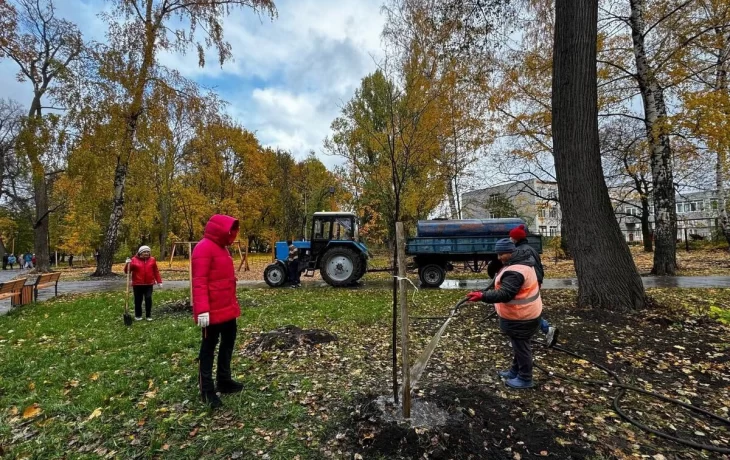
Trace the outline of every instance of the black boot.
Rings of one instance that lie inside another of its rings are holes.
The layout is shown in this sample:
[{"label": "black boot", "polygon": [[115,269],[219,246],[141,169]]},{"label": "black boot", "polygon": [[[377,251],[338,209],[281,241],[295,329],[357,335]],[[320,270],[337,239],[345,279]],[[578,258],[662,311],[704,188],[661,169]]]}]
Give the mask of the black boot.
[{"label": "black boot", "polygon": [[211,409],[215,409],[219,408],[223,406],[223,402],[221,400],[215,392],[206,392],[201,394],[201,396],[203,403],[207,404]]},{"label": "black boot", "polygon": [[231,379],[226,380],[217,382],[217,390],[222,394],[228,394],[239,393],[244,389],[244,385]]}]

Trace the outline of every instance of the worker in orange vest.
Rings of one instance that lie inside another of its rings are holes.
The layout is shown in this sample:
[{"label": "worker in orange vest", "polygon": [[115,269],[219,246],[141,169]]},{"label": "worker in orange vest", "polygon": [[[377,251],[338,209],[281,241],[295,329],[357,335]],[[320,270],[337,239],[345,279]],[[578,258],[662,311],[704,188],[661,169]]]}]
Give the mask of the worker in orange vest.
[{"label": "worker in orange vest", "polygon": [[534,266],[534,259],[524,252],[517,252],[514,244],[509,238],[499,240],[495,245],[495,251],[504,267],[496,276],[493,290],[472,292],[466,297],[473,302],[479,301],[494,304],[499,318],[500,329],[510,338],[514,354],[511,369],[499,372],[499,376],[505,379],[505,384],[509,387],[517,389],[526,389],[534,386],[532,375],[533,361],[530,341],[541,325],[542,302],[540,288]]}]

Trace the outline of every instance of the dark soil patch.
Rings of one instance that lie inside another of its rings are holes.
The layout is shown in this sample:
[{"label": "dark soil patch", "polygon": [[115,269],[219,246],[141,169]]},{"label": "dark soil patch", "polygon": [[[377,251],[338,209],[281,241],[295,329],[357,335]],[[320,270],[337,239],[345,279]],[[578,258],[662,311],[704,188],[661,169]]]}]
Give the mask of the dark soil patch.
[{"label": "dark soil patch", "polygon": [[289,350],[304,346],[310,346],[337,341],[338,339],[336,335],[327,331],[318,329],[304,330],[292,325],[288,325],[269,332],[258,335],[246,348],[247,353],[259,354],[265,351],[280,350]]},{"label": "dark soil patch", "polygon": [[511,460],[518,458],[542,457],[564,459],[584,459],[591,455],[592,451],[574,441],[566,442],[571,436],[546,424],[543,420],[525,418],[519,405],[476,387],[441,386],[434,389],[426,399],[448,412],[449,419],[445,426],[429,428],[414,428],[405,423],[385,422],[373,396],[364,396],[356,399],[350,416],[344,425],[338,425],[340,447],[360,454],[365,458],[382,457],[392,459],[420,458],[447,459],[482,459]]},{"label": "dark soil patch", "polygon": [[188,299],[184,299],[182,300],[174,301],[165,303],[156,308],[157,312],[161,315],[192,315],[192,307]]}]

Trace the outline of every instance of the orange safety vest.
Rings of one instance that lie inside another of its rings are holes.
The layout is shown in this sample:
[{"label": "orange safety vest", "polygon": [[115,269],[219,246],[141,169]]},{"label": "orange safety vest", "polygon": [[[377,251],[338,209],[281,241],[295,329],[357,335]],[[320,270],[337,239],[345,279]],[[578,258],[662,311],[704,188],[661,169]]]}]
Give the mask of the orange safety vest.
[{"label": "orange safety vest", "polygon": [[534,268],[524,265],[510,265],[500,271],[495,280],[495,290],[499,290],[501,286],[501,279],[504,273],[508,271],[512,271],[517,272],[523,275],[524,279],[523,285],[516,296],[512,301],[505,303],[496,303],[495,306],[497,312],[500,317],[508,320],[529,320],[537,318],[541,315],[542,309],[542,301],[537,277]]}]

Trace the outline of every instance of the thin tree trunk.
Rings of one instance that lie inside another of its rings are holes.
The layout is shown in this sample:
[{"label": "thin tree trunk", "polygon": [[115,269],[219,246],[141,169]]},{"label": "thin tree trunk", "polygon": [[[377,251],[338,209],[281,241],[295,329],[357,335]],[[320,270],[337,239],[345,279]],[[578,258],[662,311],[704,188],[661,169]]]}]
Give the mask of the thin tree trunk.
[{"label": "thin tree trunk", "polygon": [[[730,247],[730,221],[727,210],[727,199],[725,187],[725,168],[727,165],[727,151],[718,143],[716,159],[715,174],[716,187],[718,196],[718,212],[719,216],[718,221],[720,230]],[[719,51],[717,58],[717,65],[715,85],[715,91],[721,95],[727,92],[727,60],[730,52],[727,37],[722,29],[716,29],[716,35],[720,41]]]},{"label": "thin tree trunk", "polygon": [[598,2],[581,0],[557,0],[555,11],[555,33],[553,63],[552,124],[555,163],[561,203],[579,284],[578,301],[580,305],[621,311],[636,310],[645,305],[645,294],[642,282],[614,214],[602,170],[598,131],[597,86],[596,65]]},{"label": "thin tree trunk", "polygon": [[449,202],[450,212],[450,219],[458,219],[458,209],[456,203],[454,187],[454,181],[450,177],[447,182],[447,194]]},{"label": "thin tree trunk", "polygon": [[129,165],[118,156],[115,170],[114,185],[114,193],[112,209],[104,240],[97,263],[97,268],[93,276],[107,276],[112,274],[112,267],[115,253],[117,248],[119,229],[123,218],[125,197],[124,197],[126,178]]},{"label": "thin tree trunk", "polygon": [[652,252],[653,248],[652,233],[650,227],[650,206],[648,197],[642,193],[641,202],[642,207],[641,222],[642,233],[643,247],[645,252]]},{"label": "thin tree trunk", "polygon": [[48,242],[49,232],[49,207],[46,178],[44,174],[36,174],[34,171],[34,199],[36,211],[36,221],[34,225],[34,250],[36,257],[36,272],[45,273],[50,271],[49,248]]},{"label": "thin tree trunk", "polygon": [[645,45],[645,23],[644,18],[645,0],[630,0],[631,8],[630,20],[638,80],[645,112],[645,127],[650,148],[650,162],[653,186],[653,199],[655,207],[655,245],[653,274],[675,276],[677,267],[676,254],[677,222],[673,176],[673,158],[668,131],[669,127],[663,89],[655,77],[648,60]]}]

